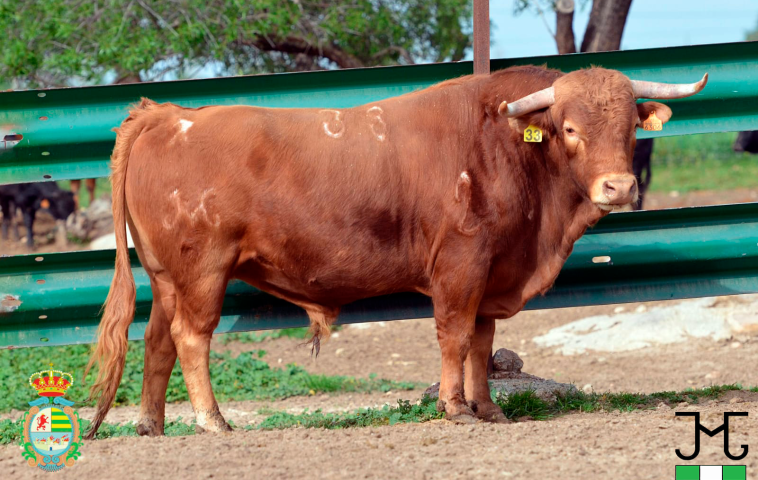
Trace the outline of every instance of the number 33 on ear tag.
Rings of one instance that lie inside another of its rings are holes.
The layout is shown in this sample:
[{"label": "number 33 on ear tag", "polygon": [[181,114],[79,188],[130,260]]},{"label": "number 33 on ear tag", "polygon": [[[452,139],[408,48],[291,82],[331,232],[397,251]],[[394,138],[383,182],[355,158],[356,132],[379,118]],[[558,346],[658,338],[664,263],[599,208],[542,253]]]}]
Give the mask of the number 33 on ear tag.
[{"label": "number 33 on ear tag", "polygon": [[527,142],[538,142],[536,143],[542,142],[542,130],[538,127],[533,125],[529,125],[524,131],[524,141]]}]

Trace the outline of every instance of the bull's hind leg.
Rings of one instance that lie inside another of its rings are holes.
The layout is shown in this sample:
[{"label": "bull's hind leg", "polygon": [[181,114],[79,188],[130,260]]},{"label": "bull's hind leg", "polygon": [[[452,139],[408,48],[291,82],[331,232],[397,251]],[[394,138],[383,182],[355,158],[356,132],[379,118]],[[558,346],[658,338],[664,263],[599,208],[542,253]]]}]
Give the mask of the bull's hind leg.
[{"label": "bull's hind leg", "polygon": [[164,431],[165,405],[167,385],[173,368],[176,362],[177,354],[170,330],[170,326],[176,312],[176,298],[173,284],[163,279],[163,274],[154,275],[150,274],[153,297],[150,319],[145,334],[145,350],[144,371],[140,415],[136,431],[140,435],[154,436],[163,435]]},{"label": "bull's hind leg", "polygon": [[499,406],[492,401],[487,376],[487,366],[490,356],[495,330],[495,320],[477,317],[475,330],[469,352],[465,362],[465,396],[470,406],[478,418],[489,422],[504,423],[508,421]]},{"label": "bull's hind leg", "polygon": [[170,329],[175,344],[190,399],[196,418],[197,430],[213,432],[232,431],[230,427],[221,415],[212,389],[209,368],[210,343],[212,335],[219,322],[223,298],[228,280],[222,274],[207,274],[196,280],[191,285],[180,288],[177,294],[177,310]]}]

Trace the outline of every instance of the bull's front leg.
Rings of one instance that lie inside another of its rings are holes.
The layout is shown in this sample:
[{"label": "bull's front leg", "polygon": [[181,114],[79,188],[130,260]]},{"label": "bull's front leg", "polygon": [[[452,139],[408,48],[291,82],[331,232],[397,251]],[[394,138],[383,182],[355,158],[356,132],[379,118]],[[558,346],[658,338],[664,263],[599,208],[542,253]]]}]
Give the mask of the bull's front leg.
[{"label": "bull's front leg", "polygon": [[488,422],[499,423],[505,423],[509,422],[500,407],[492,401],[488,381],[488,363],[490,359],[495,331],[495,320],[490,318],[477,317],[475,331],[465,364],[465,395],[469,405],[477,417]]},{"label": "bull's front leg", "polygon": [[460,423],[476,423],[476,417],[466,400],[464,390],[463,366],[471,347],[475,331],[476,315],[486,282],[486,269],[473,269],[476,274],[472,274],[460,266],[449,270],[440,267],[439,261],[434,270],[445,272],[445,276],[436,280],[433,290],[434,308],[438,339],[441,351],[442,369],[439,394],[438,410],[445,412],[448,419]]}]

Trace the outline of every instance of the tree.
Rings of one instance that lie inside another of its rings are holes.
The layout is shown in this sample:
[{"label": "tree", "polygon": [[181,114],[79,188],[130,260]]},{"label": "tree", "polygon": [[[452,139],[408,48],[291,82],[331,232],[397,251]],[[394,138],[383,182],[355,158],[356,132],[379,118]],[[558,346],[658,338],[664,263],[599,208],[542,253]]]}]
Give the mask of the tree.
[{"label": "tree", "polygon": [[[593,52],[619,50],[626,21],[632,0],[593,0],[588,23],[580,48],[580,52]],[[575,10],[575,0],[516,0],[516,11],[521,12],[528,9],[536,10],[544,18],[544,9],[553,9],[556,13],[556,24],[555,33],[550,32],[554,38],[560,54],[577,52],[575,37],[573,29],[573,21]],[[589,0],[582,0],[582,7],[587,4]]]},{"label": "tree", "polygon": [[456,61],[462,59],[472,43],[471,0],[345,0],[337,2],[325,0],[165,0],[6,0],[0,4],[0,28],[6,38],[0,63],[0,80],[14,80],[19,87],[50,86],[97,83],[114,74],[120,82],[157,79],[168,71],[187,77],[194,70],[213,66],[223,75],[415,63],[419,61]]}]

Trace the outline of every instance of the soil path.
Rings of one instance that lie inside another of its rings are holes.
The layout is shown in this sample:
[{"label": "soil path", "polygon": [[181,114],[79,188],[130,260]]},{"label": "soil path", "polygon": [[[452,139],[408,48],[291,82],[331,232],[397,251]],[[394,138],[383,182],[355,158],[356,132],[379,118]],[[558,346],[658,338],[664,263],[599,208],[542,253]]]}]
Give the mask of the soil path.
[{"label": "soil path", "polygon": [[[758,369],[750,368],[758,358],[758,338],[747,335],[720,341],[705,339],[692,339],[684,343],[650,347],[632,351],[615,353],[589,351],[583,354],[570,356],[555,353],[555,349],[538,347],[532,340],[556,327],[593,315],[612,314],[622,308],[626,312],[679,303],[675,302],[654,302],[521,312],[511,319],[497,321],[494,348],[506,348],[516,351],[524,361],[523,371],[542,377],[577,385],[580,389],[589,384],[596,391],[652,392],[701,387],[717,384],[740,383],[745,386],[758,386]],[[252,344],[233,343],[225,346],[216,343],[215,349],[228,348],[235,352],[259,349],[267,351],[263,359],[273,365],[297,363],[313,373],[366,377],[373,373],[381,378],[430,384],[438,381],[440,374],[440,356],[433,319],[422,319],[371,324],[364,324],[364,328],[345,327],[322,345],[320,357],[312,359],[310,349],[302,345],[302,340],[283,338]]]},{"label": "soil path", "polygon": [[[293,478],[366,479],[534,478],[589,479],[649,479],[674,478],[674,465],[685,463],[674,456],[676,447],[687,455],[694,451],[694,423],[675,418],[674,411],[701,411],[703,425],[712,429],[722,424],[723,411],[748,411],[750,419],[758,415],[758,397],[742,392],[733,403],[733,394],[707,404],[671,408],[662,404],[654,409],[622,413],[573,414],[541,422],[530,421],[505,425],[480,424],[461,426],[442,421],[386,427],[343,430],[238,431],[224,435],[201,435],[172,438],[120,438],[91,442],[84,446],[84,453],[76,465],[57,474],[57,478],[114,478],[244,478],[289,479]],[[723,437],[702,437],[700,454],[694,464],[747,464],[748,478],[758,469],[758,455],[749,455],[740,462],[731,462],[723,455]],[[0,466],[4,477],[17,479],[46,478],[47,474],[23,465],[18,445],[0,447]],[[735,418],[730,425],[731,453],[741,453],[740,445],[749,444],[758,432],[754,420]]]}]

